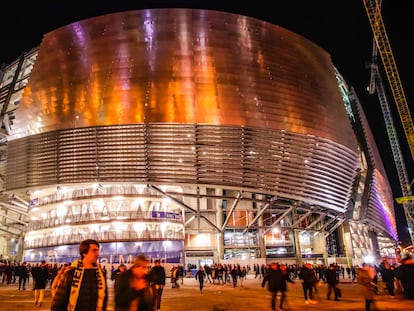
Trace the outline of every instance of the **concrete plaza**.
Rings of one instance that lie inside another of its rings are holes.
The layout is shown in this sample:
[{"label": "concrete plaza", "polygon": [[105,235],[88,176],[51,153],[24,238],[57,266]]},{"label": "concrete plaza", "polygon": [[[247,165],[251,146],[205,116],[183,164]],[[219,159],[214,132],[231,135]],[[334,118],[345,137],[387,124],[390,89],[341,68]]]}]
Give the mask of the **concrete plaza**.
[{"label": "concrete plaza", "polygon": [[[163,299],[161,307],[161,311],[225,311],[270,311],[270,296],[267,290],[261,287],[261,281],[250,274],[244,282],[243,287],[239,285],[235,288],[230,284],[223,285],[207,283],[200,294],[198,283],[194,278],[185,278],[180,288],[171,288],[171,284],[168,283],[164,291]],[[326,298],[326,284],[318,287],[317,304],[305,304],[301,283],[297,280],[292,284],[288,284],[287,303],[284,307],[288,310],[306,310],[329,311],[333,310],[354,311],[364,311],[364,301],[357,284],[344,280],[340,284],[343,294],[340,301],[328,300]],[[50,289],[46,289],[44,304],[40,307],[35,306],[30,283],[25,291],[17,291],[17,284],[0,284],[0,307],[2,311],[9,311],[50,310]],[[371,309],[380,311],[414,310],[414,301],[404,300],[399,293],[395,298],[390,297],[383,289],[377,297],[376,303],[377,309]],[[113,281],[108,281],[110,291],[108,311],[114,310],[113,303]]]}]

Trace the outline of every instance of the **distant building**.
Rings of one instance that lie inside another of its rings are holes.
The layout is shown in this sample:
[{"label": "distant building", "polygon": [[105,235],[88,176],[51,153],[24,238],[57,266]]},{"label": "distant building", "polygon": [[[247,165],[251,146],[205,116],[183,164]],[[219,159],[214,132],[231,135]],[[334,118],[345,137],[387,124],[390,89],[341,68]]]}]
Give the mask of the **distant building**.
[{"label": "distant building", "polygon": [[[122,12],[83,20],[46,33],[40,45],[2,69],[0,83],[0,96],[2,131],[1,161],[3,196],[0,206],[3,219],[0,227],[5,258],[16,248],[18,257],[30,262],[44,260],[66,262],[78,257],[78,242],[86,238],[94,238],[102,243],[101,259],[109,263],[127,261],[138,253],[144,252],[152,258],[161,258],[168,263],[190,263],[227,261],[248,262],[278,258],[288,262],[303,261],[353,263],[364,260],[364,256],[393,256],[397,235],[391,189],[377,149],[357,96],[348,86],[334,66],[328,53],[305,38],[278,26],[252,18],[223,12],[191,9],[151,9]],[[20,238],[20,242],[12,245],[9,237]]]}]

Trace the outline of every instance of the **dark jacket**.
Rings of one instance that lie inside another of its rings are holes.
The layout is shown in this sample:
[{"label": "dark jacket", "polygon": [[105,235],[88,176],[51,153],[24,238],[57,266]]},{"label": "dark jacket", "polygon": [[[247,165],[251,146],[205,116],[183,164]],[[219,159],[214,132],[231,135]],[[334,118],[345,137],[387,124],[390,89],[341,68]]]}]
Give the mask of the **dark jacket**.
[{"label": "dark jacket", "polygon": [[279,269],[275,269],[269,268],[266,273],[262,281],[261,285],[263,288],[267,282],[268,284],[268,290],[271,292],[285,291],[286,289],[286,282],[283,290],[283,282],[285,282],[283,279],[282,271]]},{"label": "dark jacket", "polygon": [[235,266],[231,271],[230,273],[233,279],[237,279],[240,275],[241,278],[241,270],[237,267]]},{"label": "dark jacket", "polygon": [[117,277],[121,274],[121,270],[122,269],[118,268],[112,272],[111,275],[111,280],[114,281],[118,278]]},{"label": "dark jacket", "polygon": [[299,278],[304,281],[302,282],[310,286],[314,286],[317,282],[318,281],[315,273],[314,270],[311,269],[305,266],[304,266],[300,269]]},{"label": "dark jacket", "polygon": [[150,283],[160,285],[165,285],[166,281],[166,273],[164,267],[160,266],[155,266],[151,268],[149,275],[149,279]]},{"label": "dark jacket", "polygon": [[331,285],[335,285],[339,282],[338,275],[335,268],[329,267],[325,272],[325,274],[326,282]]},{"label": "dark jacket", "polygon": [[39,266],[32,269],[32,274],[35,284],[34,289],[45,289],[49,277],[49,273],[47,265],[42,268],[43,267]]},{"label": "dark jacket", "polygon": [[400,281],[403,288],[404,296],[405,298],[410,299],[414,299],[414,263],[409,262],[411,263],[405,263],[401,265],[398,269],[397,276]]},{"label": "dark jacket", "polygon": [[131,303],[137,302],[137,307],[136,311],[153,311],[153,294],[152,290],[150,286],[148,286],[143,289],[138,291],[130,286],[132,277],[134,277],[131,270],[128,270],[119,275],[115,288],[115,311],[130,311]]},{"label": "dark jacket", "polygon": [[195,275],[195,279],[199,281],[201,283],[203,283],[205,278],[207,277],[207,276],[204,270],[203,269],[199,269],[196,273]]},{"label": "dark jacket", "polygon": [[394,282],[394,279],[396,275],[396,273],[394,269],[390,267],[391,268],[386,268],[384,267],[381,271],[381,275],[382,281],[386,283],[390,283]]},{"label": "dark jacket", "polygon": [[26,279],[28,276],[28,269],[26,265],[25,264],[20,266],[18,272],[18,276],[23,279]]}]

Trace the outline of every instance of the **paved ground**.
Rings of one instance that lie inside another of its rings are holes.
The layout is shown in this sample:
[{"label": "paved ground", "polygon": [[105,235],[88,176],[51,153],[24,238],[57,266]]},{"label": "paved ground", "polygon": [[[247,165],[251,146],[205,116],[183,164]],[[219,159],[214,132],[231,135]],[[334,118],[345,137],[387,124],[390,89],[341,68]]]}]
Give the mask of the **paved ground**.
[{"label": "paved ground", "polygon": [[[260,281],[249,275],[248,279],[244,281],[244,287],[233,288],[230,284],[225,285],[211,284],[207,283],[202,293],[200,293],[197,281],[192,278],[185,278],[182,286],[177,289],[171,288],[170,284],[165,288],[161,310],[166,311],[262,311],[270,311],[270,297],[267,291],[260,287]],[[326,300],[326,285],[319,287],[318,303],[314,305],[305,305],[301,284],[297,281],[293,284],[288,284],[288,310],[299,310],[332,311],[336,310],[349,311],[365,311],[364,302],[357,285],[349,282],[340,284],[343,294],[341,301]],[[50,292],[47,288],[44,303],[41,308],[34,305],[32,290],[18,291],[16,284],[8,285],[0,284],[0,310],[9,311],[50,310]],[[395,299],[390,297],[383,291],[377,298],[377,310],[386,311],[405,311],[414,310],[414,301],[406,301],[398,294]],[[109,280],[110,296],[109,311],[113,311],[113,283]]]}]

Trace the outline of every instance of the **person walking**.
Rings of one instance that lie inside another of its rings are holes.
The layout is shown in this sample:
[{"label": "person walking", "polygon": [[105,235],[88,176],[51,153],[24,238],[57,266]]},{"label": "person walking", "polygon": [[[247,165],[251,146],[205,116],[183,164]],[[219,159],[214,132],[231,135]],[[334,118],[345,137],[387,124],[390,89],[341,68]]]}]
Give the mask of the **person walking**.
[{"label": "person walking", "polygon": [[286,296],[287,288],[287,283],[293,283],[295,282],[291,279],[291,275],[288,268],[286,264],[283,264],[279,266],[279,267],[281,271],[282,275],[281,288],[280,286],[281,296],[280,309],[282,310],[284,309],[283,305],[286,304],[287,304],[287,294]]},{"label": "person walking", "polygon": [[390,265],[388,261],[384,259],[381,269],[381,276],[382,280],[385,284],[389,295],[393,298],[395,298],[395,288],[394,283],[396,275],[396,272],[394,267]]},{"label": "person walking", "polygon": [[179,273],[178,267],[174,265],[173,265],[171,269],[170,268],[171,275],[170,280],[171,278],[171,287],[174,288],[178,288],[180,287],[178,283]]},{"label": "person walking", "polygon": [[49,278],[50,286],[52,285],[55,278],[56,278],[59,268],[58,269],[58,264],[56,263],[54,264],[52,265],[54,266],[49,266]]},{"label": "person walking", "polygon": [[200,292],[202,292],[204,285],[205,280],[207,276],[207,275],[204,270],[202,266],[200,266],[198,271],[197,271],[195,275],[195,279],[199,281],[199,284]]},{"label": "person walking", "polygon": [[247,275],[247,270],[245,266],[242,266],[239,270],[239,276],[240,286],[243,287],[244,287],[244,280],[246,279]]},{"label": "person walking", "polygon": [[44,294],[47,283],[49,277],[49,273],[46,261],[42,260],[40,265],[32,269],[32,274],[34,282],[34,295],[35,305],[38,305],[39,307],[43,304]]},{"label": "person walking", "polygon": [[154,311],[154,296],[149,281],[149,260],[143,255],[139,255],[134,260],[130,268],[120,275],[117,280],[115,288],[115,311]]},{"label": "person walking", "polygon": [[115,288],[118,279],[120,275],[126,271],[126,266],[124,264],[120,264],[117,269],[112,272],[111,275],[111,280],[115,281],[114,282],[114,286]]},{"label": "person walking", "polygon": [[[6,277],[7,286],[8,285],[12,283],[12,282],[14,270],[14,264],[12,262],[8,262],[6,266],[4,268],[4,272],[3,272]],[[4,281],[4,276],[3,279]]]},{"label": "person walking", "polygon": [[156,311],[159,311],[160,309],[162,297],[164,287],[166,283],[166,273],[164,268],[161,264],[159,259],[154,260],[154,267],[152,267],[149,273],[149,281],[152,289],[154,301],[153,303]]},{"label": "person walking", "polygon": [[357,269],[357,283],[360,285],[362,294],[364,298],[365,302],[365,311],[371,311],[371,307],[373,304],[375,297],[375,289],[376,287],[374,282],[373,281],[376,274],[376,273],[375,269],[366,263],[362,263],[362,268]]},{"label": "person walking", "polygon": [[179,278],[181,281],[181,285],[183,285],[184,279],[185,270],[184,272],[184,266],[180,264],[179,266],[178,264],[178,272]]},{"label": "person walking", "polygon": [[414,300],[414,260],[410,257],[406,257],[401,260],[401,265],[398,267],[397,272],[397,277],[400,281],[403,290],[403,294],[406,299]]},{"label": "person walking", "polygon": [[283,276],[279,266],[276,262],[272,262],[266,272],[261,283],[262,288],[264,288],[267,282],[267,288],[271,295],[271,310],[276,310],[276,305],[277,293],[281,291],[281,296],[279,306],[280,309],[283,309],[283,304],[285,297],[285,291],[282,291],[282,280]]},{"label": "person walking", "polygon": [[18,290],[24,290],[27,288],[25,288],[28,275],[28,271],[27,264],[28,263],[24,262],[19,266],[18,275],[18,281],[19,285]]},{"label": "person walking", "polygon": [[330,297],[333,290],[334,293],[335,301],[339,301],[339,299],[337,285],[339,282],[338,274],[336,272],[335,266],[334,264],[330,264],[328,268],[325,272],[325,278],[328,286],[327,293],[327,299],[330,300]]},{"label": "person walking", "polygon": [[204,270],[207,276],[207,281],[208,279],[209,283],[213,283],[212,275],[212,271],[210,266],[206,264],[204,266]]},{"label": "person walking", "polygon": [[241,270],[239,265],[234,263],[232,269],[230,273],[232,280],[233,287],[234,289],[237,285],[237,282],[239,277],[241,273]]},{"label": "person walking", "polygon": [[305,263],[301,269],[300,268],[299,278],[301,279],[304,295],[305,303],[308,304],[316,304],[316,302],[313,298],[313,291],[315,287],[316,289],[317,278],[315,273],[310,263]]},{"label": "person walking", "polygon": [[55,295],[53,296],[51,304],[51,311],[105,311],[108,297],[107,284],[105,275],[98,263],[100,245],[96,240],[86,239],[80,243],[79,250],[81,258],[73,262],[68,270],[63,275],[57,286]]}]

